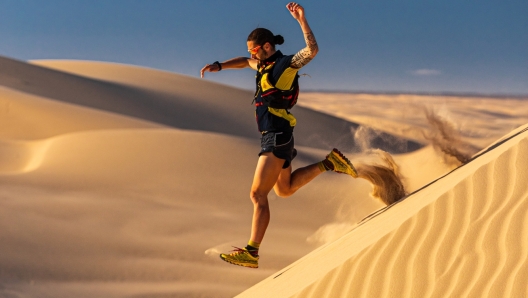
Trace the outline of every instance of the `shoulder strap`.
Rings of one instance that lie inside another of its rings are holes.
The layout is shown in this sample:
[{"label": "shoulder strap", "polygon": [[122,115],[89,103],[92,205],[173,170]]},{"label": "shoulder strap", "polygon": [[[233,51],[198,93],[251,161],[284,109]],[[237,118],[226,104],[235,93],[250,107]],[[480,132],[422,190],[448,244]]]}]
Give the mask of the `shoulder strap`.
[{"label": "shoulder strap", "polygon": [[272,69],[275,63],[275,61],[271,62],[267,62],[261,63],[260,61],[257,67],[256,84],[256,89],[254,97],[252,104],[254,104],[260,90],[262,89],[261,84],[261,79],[264,74],[267,73],[271,72]]}]

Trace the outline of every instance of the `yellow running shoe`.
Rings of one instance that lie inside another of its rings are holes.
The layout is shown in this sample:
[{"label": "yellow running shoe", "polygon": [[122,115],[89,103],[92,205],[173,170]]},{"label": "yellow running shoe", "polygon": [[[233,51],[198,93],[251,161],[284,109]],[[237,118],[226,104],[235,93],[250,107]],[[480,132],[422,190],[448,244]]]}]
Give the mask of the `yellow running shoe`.
[{"label": "yellow running shoe", "polygon": [[358,175],[358,174],[356,170],[352,164],[338,149],[334,148],[327,156],[326,159],[331,162],[334,168],[333,169],[334,172],[347,174],[357,179]]},{"label": "yellow running shoe", "polygon": [[258,268],[258,264],[259,256],[253,256],[246,248],[242,248],[234,247],[235,248],[232,253],[228,254],[220,254],[220,258],[225,261],[232,264],[252,268]]}]

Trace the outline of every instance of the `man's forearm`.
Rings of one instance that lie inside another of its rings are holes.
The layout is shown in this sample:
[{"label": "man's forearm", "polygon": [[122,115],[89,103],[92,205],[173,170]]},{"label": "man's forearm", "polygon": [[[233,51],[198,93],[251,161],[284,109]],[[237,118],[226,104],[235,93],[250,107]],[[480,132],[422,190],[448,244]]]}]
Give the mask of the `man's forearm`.
[{"label": "man's forearm", "polygon": [[205,72],[217,72],[223,69],[239,69],[243,68],[250,67],[257,70],[257,62],[255,62],[255,59],[251,59],[246,57],[237,57],[225,61],[221,63],[217,62],[211,63],[213,64],[208,64],[201,69],[200,74],[203,79]]},{"label": "man's forearm", "polygon": [[245,57],[238,57],[223,61],[225,62],[221,62],[222,69],[223,69],[236,68],[234,69],[250,67],[249,62],[249,58]]},{"label": "man's forearm", "polygon": [[300,51],[293,57],[291,65],[296,68],[300,68],[304,66],[310,62],[314,58],[318,52],[318,45],[314,35],[306,19],[301,19],[303,20],[299,20],[299,23],[303,32],[305,40],[307,46]]}]

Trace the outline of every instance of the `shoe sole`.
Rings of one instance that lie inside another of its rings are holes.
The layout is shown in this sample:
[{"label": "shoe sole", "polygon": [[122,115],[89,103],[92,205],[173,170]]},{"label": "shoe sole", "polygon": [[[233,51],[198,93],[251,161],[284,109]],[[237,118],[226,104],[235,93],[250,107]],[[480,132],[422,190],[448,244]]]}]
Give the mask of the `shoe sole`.
[{"label": "shoe sole", "polygon": [[220,259],[230,264],[236,265],[239,266],[248,268],[257,269],[259,264],[255,265],[247,263],[243,263],[245,264],[233,262],[227,259],[224,259],[221,254],[220,256]]}]

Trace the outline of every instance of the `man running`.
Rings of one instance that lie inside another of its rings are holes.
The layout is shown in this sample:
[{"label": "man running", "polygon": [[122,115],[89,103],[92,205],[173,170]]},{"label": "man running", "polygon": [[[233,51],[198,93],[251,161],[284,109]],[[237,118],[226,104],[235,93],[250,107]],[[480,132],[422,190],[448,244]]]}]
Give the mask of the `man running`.
[{"label": "man running", "polygon": [[296,124],[296,118],[288,111],[296,102],[299,90],[297,81],[299,69],[308,64],[318,54],[318,45],[305,17],[304,7],[291,1],[286,7],[294,18],[298,21],[303,32],[307,46],[294,55],[287,56],[275,49],[275,45],[281,45],[284,41],[283,37],[263,28],[257,28],[250,33],[247,40],[247,45],[250,58],[244,57],[239,57],[228,60],[221,63],[217,61],[202,68],[201,77],[207,72],[217,72],[223,69],[230,69],[251,68],[257,71],[257,90],[255,95],[256,115],[259,130],[262,134],[261,141],[261,149],[250,193],[250,197],[254,205],[252,225],[250,240],[245,248],[237,248],[232,253],[219,255],[222,260],[237,265],[254,268],[258,268],[259,248],[270,220],[270,213],[267,194],[273,189],[279,197],[288,197],[323,172],[330,171],[347,174],[357,179],[357,172],[349,160],[337,149],[333,149],[323,161],[292,171],[291,161],[295,158],[297,153],[294,147],[293,130]]}]

